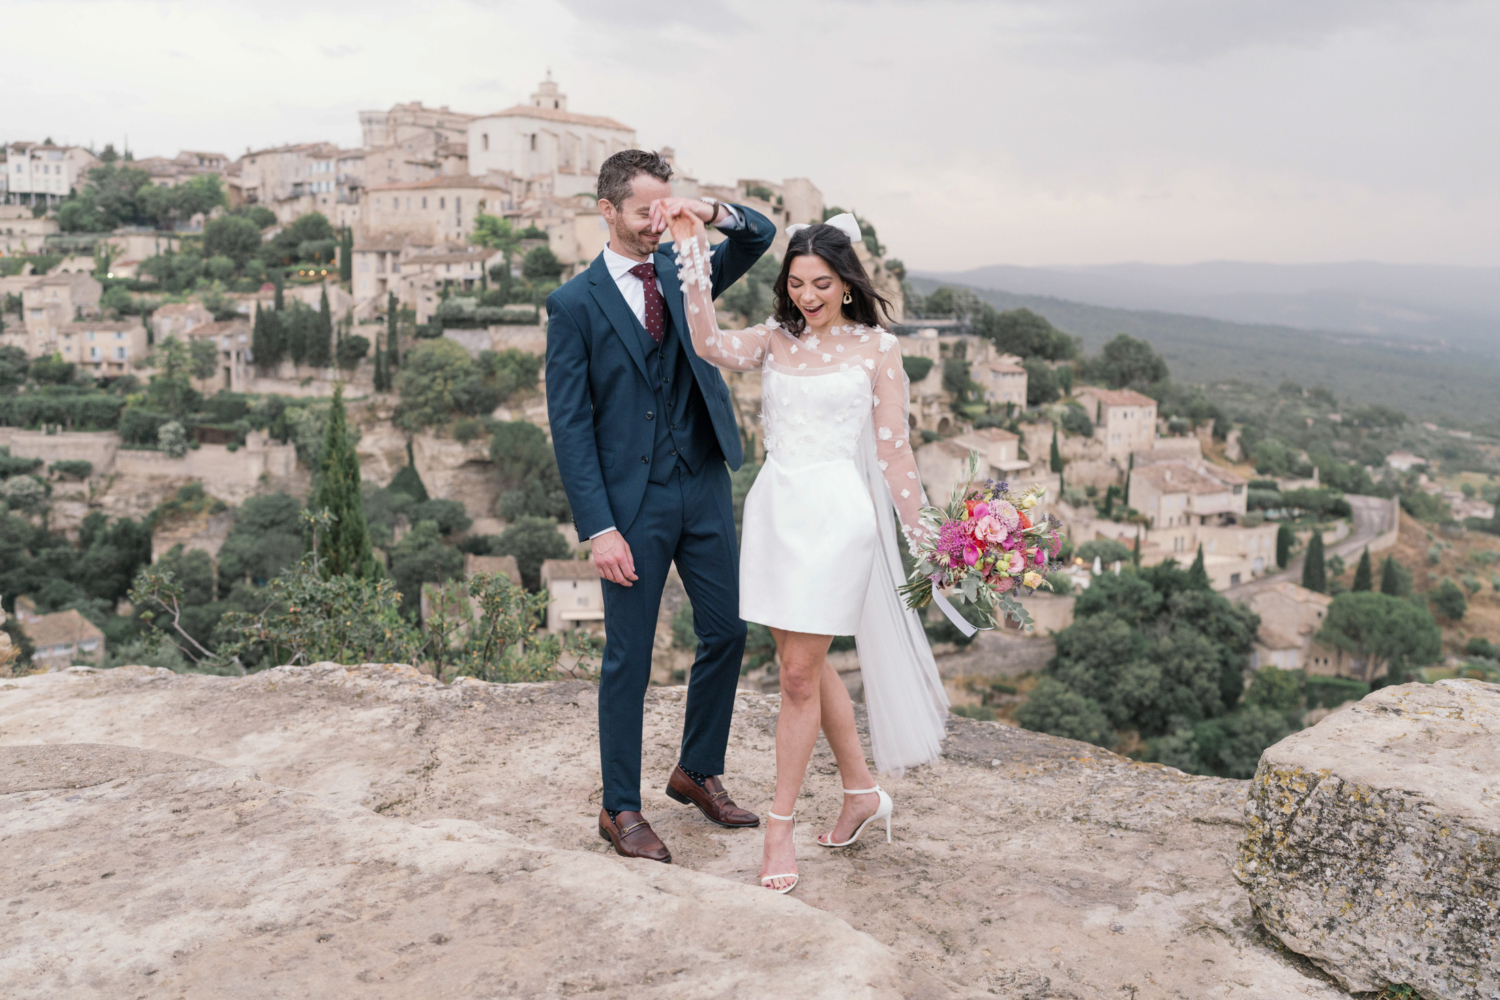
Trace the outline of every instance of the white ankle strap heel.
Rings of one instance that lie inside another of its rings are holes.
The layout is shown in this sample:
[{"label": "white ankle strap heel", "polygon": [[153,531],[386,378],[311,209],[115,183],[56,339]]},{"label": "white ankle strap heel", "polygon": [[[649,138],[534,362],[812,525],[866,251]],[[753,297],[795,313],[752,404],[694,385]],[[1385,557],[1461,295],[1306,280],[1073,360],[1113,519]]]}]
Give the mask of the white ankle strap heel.
[{"label": "white ankle strap heel", "polygon": [[857,841],[865,829],[872,821],[885,820],[888,844],[892,842],[891,831],[891,818],[893,811],[893,802],[889,795],[878,786],[870,789],[858,790],[842,789],[844,795],[879,794],[879,805],[875,813],[863,821],[848,840],[841,842],[831,842],[818,838],[817,843],[826,848],[839,848],[851,845]]},{"label": "white ankle strap heel", "polygon": [[[780,889],[772,890],[780,894],[787,894],[798,885],[799,877],[798,873],[783,873],[763,876],[760,880],[763,887],[770,888],[770,883],[780,879],[789,878],[793,880],[790,885]],[[782,816],[768,810],[766,814],[769,818],[785,822],[795,822],[795,811],[790,815]]]}]

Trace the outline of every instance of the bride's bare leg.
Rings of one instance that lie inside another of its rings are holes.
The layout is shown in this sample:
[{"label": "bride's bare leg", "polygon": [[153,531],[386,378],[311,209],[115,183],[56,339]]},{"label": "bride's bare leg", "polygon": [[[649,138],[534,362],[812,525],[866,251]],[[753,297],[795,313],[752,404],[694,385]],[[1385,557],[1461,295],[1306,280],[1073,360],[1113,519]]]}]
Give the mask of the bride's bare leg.
[{"label": "bride's bare leg", "polygon": [[[825,659],[821,671],[820,694],[822,730],[835,756],[844,788],[866,789],[875,787],[876,783],[868,768],[857,730],[850,696],[838,673]],[[879,808],[879,797],[872,793],[867,795],[843,796],[842,810],[833,830],[819,836],[820,841],[837,843],[848,839],[856,827]]]},{"label": "bride's bare leg", "polygon": [[[776,788],[771,811],[780,815],[793,815],[807,765],[815,745],[820,725],[821,674],[832,637],[772,629],[780,661],[781,702],[776,735]],[[762,875],[797,872],[792,835],[794,824],[767,817]],[[789,880],[778,880],[768,884],[770,888],[781,889]]]}]

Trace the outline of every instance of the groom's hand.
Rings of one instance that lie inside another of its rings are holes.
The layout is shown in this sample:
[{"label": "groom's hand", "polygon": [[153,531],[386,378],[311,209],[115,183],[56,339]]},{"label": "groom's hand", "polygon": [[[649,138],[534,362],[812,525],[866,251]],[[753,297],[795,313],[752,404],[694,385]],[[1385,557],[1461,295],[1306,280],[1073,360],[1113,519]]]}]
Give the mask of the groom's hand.
[{"label": "groom's hand", "polygon": [[617,584],[628,587],[637,579],[630,547],[618,530],[612,530],[596,537],[591,541],[593,559],[600,576]]},{"label": "groom's hand", "polygon": [[686,212],[694,215],[706,225],[714,219],[717,208],[698,199],[690,198],[671,197],[657,200],[650,205],[650,217],[653,229],[658,233],[663,232],[671,225],[673,218]]}]

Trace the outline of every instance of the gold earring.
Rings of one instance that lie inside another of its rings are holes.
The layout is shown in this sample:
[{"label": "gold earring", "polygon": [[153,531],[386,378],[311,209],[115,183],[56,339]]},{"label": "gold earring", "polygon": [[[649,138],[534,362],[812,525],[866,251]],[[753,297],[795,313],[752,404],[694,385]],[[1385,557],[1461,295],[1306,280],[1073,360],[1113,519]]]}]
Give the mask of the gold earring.
[{"label": "gold earring", "polygon": [[852,294],[846,290],[843,297],[843,304],[850,304],[852,301]]}]

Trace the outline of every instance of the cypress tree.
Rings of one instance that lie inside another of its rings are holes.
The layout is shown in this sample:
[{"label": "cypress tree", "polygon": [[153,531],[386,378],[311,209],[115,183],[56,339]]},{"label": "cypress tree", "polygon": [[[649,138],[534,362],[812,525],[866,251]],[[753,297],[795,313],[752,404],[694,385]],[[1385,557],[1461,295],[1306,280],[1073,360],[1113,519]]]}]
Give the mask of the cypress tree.
[{"label": "cypress tree", "polygon": [[1404,596],[1404,590],[1398,566],[1393,557],[1388,555],[1383,562],[1382,576],[1380,592],[1385,595],[1395,597]]},{"label": "cypress tree", "polygon": [[312,315],[310,311],[298,301],[285,315],[286,339],[287,354],[294,364],[302,364],[307,355],[308,345]]},{"label": "cypress tree", "polygon": [[1057,429],[1054,425],[1054,434],[1051,442],[1050,455],[1050,470],[1060,474],[1063,470],[1063,464],[1060,452]]},{"label": "cypress tree", "polygon": [[269,367],[275,367],[286,357],[288,338],[286,314],[271,310],[264,314],[268,352],[265,363]]},{"label": "cypress tree", "polygon": [[1132,556],[1132,561],[1133,565],[1139,568],[1141,559],[1141,535],[1139,529],[1135,538]]},{"label": "cypress tree", "polygon": [[274,308],[279,313],[283,312],[285,308],[284,293],[284,275],[279,267],[271,273],[274,286]]},{"label": "cypress tree", "polygon": [[257,301],[252,329],[251,346],[251,353],[256,364],[264,368],[269,362],[272,350],[266,334],[267,328],[265,318],[259,302]]},{"label": "cypress tree", "polygon": [[1373,575],[1372,562],[1368,547],[1365,547],[1356,570],[1351,590],[1358,592],[1372,590],[1373,582]]},{"label": "cypress tree", "polygon": [[387,306],[386,361],[388,368],[396,368],[400,367],[398,345],[398,312],[397,299],[394,292],[389,292]]},{"label": "cypress tree", "polygon": [[352,282],[352,262],[353,246],[352,229],[346,226],[342,233],[339,251],[339,265],[340,281],[346,283]]},{"label": "cypress tree", "polygon": [[1315,527],[1312,532],[1305,557],[1302,580],[1302,587],[1321,593],[1326,592],[1327,586],[1326,569],[1324,559],[1324,544],[1321,532]]},{"label": "cypress tree", "polygon": [[318,313],[308,317],[308,330],[304,349],[305,359],[308,364],[317,367],[326,367],[331,363],[333,333],[329,302],[327,296],[326,283],[323,284]]},{"label": "cypress tree", "polygon": [[389,391],[389,375],[384,348],[377,336],[377,344],[375,349],[373,378],[374,382],[374,389],[378,392]]},{"label": "cypress tree", "polygon": [[1278,530],[1276,538],[1276,560],[1279,567],[1285,569],[1289,563],[1291,550],[1295,541],[1295,537],[1289,525],[1282,524]]},{"label": "cypress tree", "polygon": [[1198,590],[1212,590],[1211,584],[1206,569],[1204,551],[1201,542],[1198,547],[1196,556],[1188,572],[1188,584],[1190,588]]},{"label": "cypress tree", "polygon": [[348,431],[341,383],[336,389],[328,416],[318,488],[312,505],[314,509],[332,514],[334,520],[319,532],[318,549],[321,570],[325,577],[338,575],[369,579],[377,575],[362,504],[360,471],[354,443]]}]

